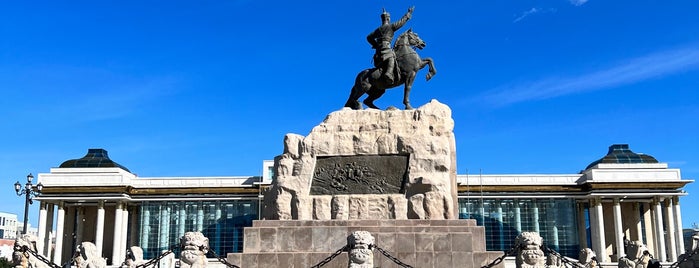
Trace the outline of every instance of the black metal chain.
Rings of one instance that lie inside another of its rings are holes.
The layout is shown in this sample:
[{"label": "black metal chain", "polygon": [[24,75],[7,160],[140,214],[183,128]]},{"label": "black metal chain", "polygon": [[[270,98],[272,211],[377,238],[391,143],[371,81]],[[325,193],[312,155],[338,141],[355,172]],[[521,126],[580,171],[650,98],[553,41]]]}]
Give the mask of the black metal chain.
[{"label": "black metal chain", "polygon": [[322,267],[326,264],[333,260],[336,257],[350,248],[348,247],[350,246],[346,245],[344,246],[331,255],[327,257],[323,260],[317,264],[311,267],[312,268],[318,268]]},{"label": "black metal chain", "polygon": [[175,245],[171,246],[168,250],[160,254],[157,258],[149,260],[149,261],[142,264],[136,265],[135,268],[145,268],[152,265],[159,263],[164,257],[170,254],[175,254],[173,253],[174,249],[176,249],[180,247],[179,243]]},{"label": "black metal chain", "polygon": [[43,256],[33,251],[27,246],[25,245],[20,248],[20,251],[28,258],[27,252],[37,258],[37,259],[53,268],[63,268],[47,259]]},{"label": "black metal chain", "polygon": [[414,268],[414,267],[404,263],[398,259],[390,255],[388,252],[376,245],[373,245],[378,251],[395,263],[401,266],[401,267],[410,268]]},{"label": "black metal chain", "polygon": [[231,263],[227,261],[227,259],[220,256],[212,249],[210,248],[206,248],[218,261],[225,265],[229,268],[242,268],[238,266]]},{"label": "black metal chain", "polygon": [[683,258],[674,263],[669,266],[671,268],[678,268],[680,264],[681,264],[691,259],[692,259],[693,256],[699,254],[699,247],[696,247],[693,251],[689,252],[686,252],[683,257]]},{"label": "black metal chain", "polygon": [[[540,246],[544,252],[548,254],[556,256],[564,265],[568,265],[568,267],[584,268],[588,268],[585,266],[579,263],[574,262],[552,249],[544,245]],[[592,260],[595,261],[597,260]]]},{"label": "black metal chain", "polygon": [[516,252],[517,248],[517,245],[513,245],[508,251],[504,252],[504,254],[499,257],[495,259],[490,263],[486,265],[481,267],[482,268],[490,268],[495,266],[499,264],[508,256],[514,256]]}]

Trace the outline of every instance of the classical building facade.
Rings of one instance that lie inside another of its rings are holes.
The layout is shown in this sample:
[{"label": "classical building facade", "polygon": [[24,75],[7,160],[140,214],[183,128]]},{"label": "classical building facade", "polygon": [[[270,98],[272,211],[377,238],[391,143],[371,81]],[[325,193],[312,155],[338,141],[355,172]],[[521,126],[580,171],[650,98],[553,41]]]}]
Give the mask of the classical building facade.
[{"label": "classical building facade", "polygon": [[[580,173],[549,175],[457,175],[460,217],[474,219],[486,228],[487,250],[509,250],[519,232],[535,231],[540,233],[546,246],[576,259],[580,248],[590,247],[597,253],[600,263],[613,263],[624,254],[624,240],[640,240],[647,244],[653,255],[665,262],[675,261],[680,253],[684,252],[679,197],[687,194],[681,189],[692,180],[682,180],[679,169],[674,169],[650,156],[634,153],[625,145],[611,145],[607,155],[591,164]],[[141,246],[147,259],[176,246],[179,238],[187,231],[202,231],[210,240],[211,249],[220,255],[242,251],[243,229],[260,215],[261,190],[268,186],[274,176],[273,161],[263,161],[263,176],[215,177],[139,177],[110,159],[104,149],[90,149],[85,157],[66,161],[48,173],[39,174],[39,181],[44,185],[43,194],[35,200],[40,201],[39,229],[37,249],[56,263],[62,264],[68,261],[76,245],[83,241],[94,242],[103,257],[107,258],[109,264],[118,265],[124,260],[126,248],[133,245]],[[52,231],[56,236],[53,246],[48,236]]]},{"label": "classical building facade", "polygon": [[18,215],[10,213],[0,212],[0,239],[16,239],[18,232]]}]

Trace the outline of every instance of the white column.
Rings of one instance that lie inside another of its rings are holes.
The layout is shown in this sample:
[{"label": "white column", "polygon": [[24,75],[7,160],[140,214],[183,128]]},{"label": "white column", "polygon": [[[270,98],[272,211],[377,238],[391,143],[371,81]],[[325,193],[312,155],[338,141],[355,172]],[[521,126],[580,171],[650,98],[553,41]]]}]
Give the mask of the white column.
[{"label": "white column", "polygon": [[115,220],[113,236],[113,246],[112,255],[111,262],[112,260],[112,265],[116,265],[120,263],[122,258],[121,241],[121,229],[122,231],[121,225],[123,222],[122,218],[123,214],[122,211],[123,205],[121,202],[117,202],[115,210]]},{"label": "white column", "polygon": [[63,238],[64,232],[64,223],[65,217],[64,202],[59,202],[58,207],[56,225],[56,234],[55,249],[53,258],[53,262],[59,265],[62,265],[61,261],[62,257]]},{"label": "white column", "polygon": [[615,245],[617,252],[617,260],[622,257],[626,256],[625,251],[623,237],[622,217],[621,210],[620,201],[617,197],[613,201],[613,215],[614,223]]},{"label": "white column", "polygon": [[[634,233],[635,237],[638,237],[635,240],[643,240],[642,225],[642,221],[645,221],[644,220],[643,216],[644,212],[642,212],[642,207],[640,202],[634,202],[633,206],[634,212],[635,213],[639,213],[639,215],[638,219],[635,223],[634,230],[632,230]],[[633,241],[634,239],[629,239]],[[647,244],[645,241],[643,243]]]},{"label": "white column", "polygon": [[680,206],[679,201],[679,197],[675,196],[677,197],[673,197],[673,207],[675,219],[676,228],[675,233],[675,237],[677,241],[677,250],[678,254],[680,254],[684,253],[685,249],[684,241],[683,236],[682,220]]},{"label": "white column", "polygon": [[514,203],[515,229],[516,229],[518,233],[521,233],[522,231],[521,218],[521,210],[519,202],[516,198],[514,201]]},{"label": "white column", "polygon": [[665,248],[665,243],[663,223],[663,219],[660,202],[658,199],[653,201],[655,216],[655,224],[654,222],[655,230],[656,245],[656,251],[657,255],[655,257],[659,259],[662,262],[668,261],[667,260]]},{"label": "white column", "polygon": [[503,240],[504,234],[503,214],[503,212],[502,205],[500,201],[495,201],[497,202],[496,206],[498,226],[498,231],[500,239],[498,240],[500,240],[499,244],[500,248],[504,248],[504,238]]},{"label": "white column", "polygon": [[600,199],[594,199],[590,200],[590,204],[591,202],[590,211],[590,223],[592,235],[592,248],[595,252],[597,256],[598,262],[607,262],[606,243],[604,233],[604,220],[603,209],[602,204]]},{"label": "white column", "polygon": [[665,238],[668,242],[667,248],[669,260],[671,262],[676,262],[678,257],[676,245],[675,234],[675,219],[672,207],[671,199],[665,199],[664,203],[664,207],[667,225],[667,235]]},{"label": "white column", "polygon": [[103,250],[104,232],[104,222],[105,218],[104,201],[98,201],[97,215],[95,237],[95,244],[98,256],[102,257]]},{"label": "white column", "polygon": [[37,252],[41,255],[44,251],[44,246],[47,230],[47,206],[48,204],[44,202],[40,202],[39,220],[38,231],[38,239],[36,242]]},{"label": "white column", "polygon": [[53,242],[51,238],[53,233],[56,233],[53,229],[54,223],[54,211],[55,205],[53,204],[48,204],[47,211],[47,233],[46,237],[44,241],[44,253],[43,253],[46,258],[50,260],[53,257],[51,256],[52,250],[52,244]]},{"label": "white column", "polygon": [[197,227],[196,231],[201,232],[203,231],[203,223],[204,217],[203,204],[198,204],[197,207]]},{"label": "white column", "polygon": [[533,227],[535,232],[540,234],[539,216],[539,212],[538,203],[536,199],[533,199],[532,202],[533,207],[533,211],[532,215],[533,219],[532,220],[534,225]]},{"label": "white column", "polygon": [[121,238],[121,252],[120,252],[122,257],[125,257],[126,253],[126,250],[128,246],[127,243],[128,234],[129,216],[128,208],[127,207],[125,203],[123,210],[123,213],[121,227],[122,225]]}]

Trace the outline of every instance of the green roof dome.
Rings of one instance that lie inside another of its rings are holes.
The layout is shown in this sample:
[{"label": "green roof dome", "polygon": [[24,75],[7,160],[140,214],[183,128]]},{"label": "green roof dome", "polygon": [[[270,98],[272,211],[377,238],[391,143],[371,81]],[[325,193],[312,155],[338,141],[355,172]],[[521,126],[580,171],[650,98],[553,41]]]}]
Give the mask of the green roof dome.
[{"label": "green roof dome", "polygon": [[635,153],[629,149],[629,144],[614,144],[609,147],[608,154],[602,158],[598,160],[593,162],[586,167],[586,170],[600,163],[614,163],[618,164],[633,163],[658,163],[658,161],[653,157],[649,155]]},{"label": "green roof dome", "polygon": [[62,163],[59,167],[62,168],[88,168],[111,167],[117,167],[122,169],[128,172],[130,172],[127,168],[109,159],[107,150],[101,149],[88,149],[88,153],[84,157],[77,159],[68,160]]}]

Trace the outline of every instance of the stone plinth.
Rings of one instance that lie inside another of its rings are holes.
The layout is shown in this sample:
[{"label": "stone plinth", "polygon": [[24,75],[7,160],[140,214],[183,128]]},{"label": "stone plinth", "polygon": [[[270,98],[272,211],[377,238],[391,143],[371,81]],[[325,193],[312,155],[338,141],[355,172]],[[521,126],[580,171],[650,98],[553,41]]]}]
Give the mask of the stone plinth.
[{"label": "stone plinth", "polygon": [[[287,134],[284,140],[284,153],[275,158],[275,174],[271,188],[266,192],[263,217],[270,220],[387,219],[457,219],[456,158],[455,143],[453,131],[454,124],[449,107],[434,100],[415,110],[352,110],[348,108],[332,113],[307,136]],[[322,167],[316,168],[317,159],[323,159]],[[371,165],[366,161],[383,163],[378,165]],[[393,159],[383,161],[382,156]],[[349,160],[342,157],[356,157]]]},{"label": "stone plinth", "polygon": [[[286,221],[264,220],[253,222],[253,227],[246,228],[244,232],[244,253],[229,253],[227,258],[229,262],[245,268],[298,267],[310,267],[318,263],[347,244],[347,236],[356,231],[368,231],[374,236],[376,245],[382,248],[401,261],[414,267],[427,268],[433,267],[446,268],[454,267],[467,268],[478,268],[491,262],[496,258],[501,256],[504,252],[489,252],[485,250],[485,227],[475,225],[475,220],[335,220],[313,221],[291,220]],[[376,267],[400,267],[375,250],[373,262]],[[346,268],[348,264],[348,254],[344,252],[324,267],[337,268]],[[504,267],[502,263],[496,267]]]}]

